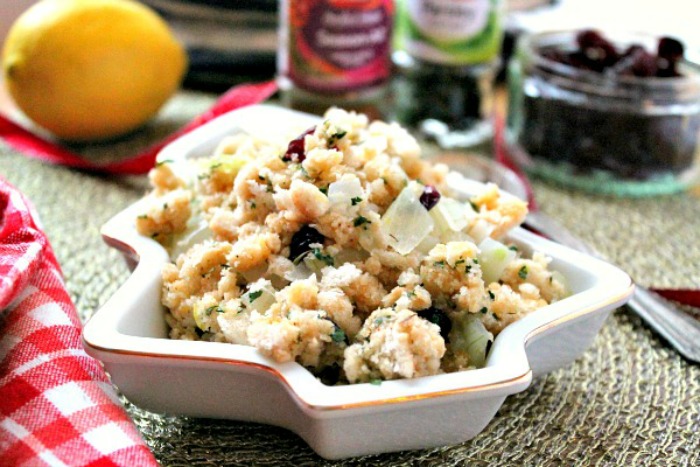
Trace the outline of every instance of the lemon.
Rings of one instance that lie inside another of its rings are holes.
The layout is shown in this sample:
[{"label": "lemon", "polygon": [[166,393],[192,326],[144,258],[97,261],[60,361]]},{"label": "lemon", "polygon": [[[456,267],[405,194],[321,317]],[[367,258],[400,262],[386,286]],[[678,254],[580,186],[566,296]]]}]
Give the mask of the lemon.
[{"label": "lemon", "polygon": [[109,138],[125,134],[139,127],[152,117],[179,87],[187,66],[187,55],[166,24],[157,14],[144,5],[132,0],[41,0],[22,14],[10,28],[2,53],[3,75],[10,95],[27,117],[59,138],[72,141],[87,141]]}]

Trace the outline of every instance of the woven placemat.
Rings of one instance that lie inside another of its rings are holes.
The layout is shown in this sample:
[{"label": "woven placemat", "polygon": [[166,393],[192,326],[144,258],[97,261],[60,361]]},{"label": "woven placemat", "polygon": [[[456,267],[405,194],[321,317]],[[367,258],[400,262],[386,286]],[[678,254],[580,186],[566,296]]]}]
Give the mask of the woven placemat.
[{"label": "woven placemat", "polygon": [[[689,364],[667,347],[626,308],[620,308],[608,319],[591,348],[570,366],[535,380],[528,390],[508,398],[488,427],[477,438],[459,445],[420,451],[404,452],[331,462],[322,460],[295,435],[283,429],[258,424],[169,416],[146,412],[124,401],[132,418],[162,465],[359,465],[663,465],[700,466],[700,366]],[[21,189],[35,204],[66,276],[67,286],[82,318],[86,319],[106,301],[130,274],[120,255],[102,242],[98,229],[110,217],[139,198],[148,189],[145,177],[108,178],[51,166],[21,156],[0,142],[0,174]],[[700,200],[686,195],[640,200],[597,198],[538,183],[534,186],[542,210],[553,215],[643,284],[667,287],[698,287],[700,283],[700,247],[696,239],[700,228]],[[143,131],[117,143],[77,148],[93,157],[110,158],[133,153],[205,109],[212,97],[196,93],[182,93],[168,105],[157,121]]]}]

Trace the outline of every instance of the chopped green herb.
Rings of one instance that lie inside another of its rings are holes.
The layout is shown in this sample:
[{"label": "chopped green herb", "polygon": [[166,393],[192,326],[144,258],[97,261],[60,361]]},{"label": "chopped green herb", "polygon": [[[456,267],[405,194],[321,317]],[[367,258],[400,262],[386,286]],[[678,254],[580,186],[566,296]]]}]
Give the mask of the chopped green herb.
[{"label": "chopped green herb", "polygon": [[353,224],[356,227],[361,226],[365,224],[369,224],[372,222],[371,221],[363,216],[361,216],[361,215],[354,219]]},{"label": "chopped green herb", "polygon": [[297,168],[297,169],[301,171],[302,175],[307,178],[309,178],[309,175],[307,171],[303,166],[304,165],[299,164]]},{"label": "chopped green herb", "polygon": [[256,290],[258,291],[249,292],[248,297],[249,295],[249,301],[251,304],[258,298],[262,295],[263,291],[261,290]]},{"label": "chopped green herb", "polygon": [[155,167],[159,167],[166,164],[171,163],[174,161],[170,159],[165,159],[167,160],[164,160],[156,162]]},{"label": "chopped green herb", "polygon": [[472,201],[469,202],[469,203],[473,210],[477,212],[479,212],[479,206],[475,203]]},{"label": "chopped green herb", "polygon": [[223,165],[222,162],[215,162],[211,164],[209,168],[213,171],[217,169]]},{"label": "chopped green herb", "polygon": [[221,267],[223,269],[229,269],[230,267],[230,265],[226,264],[221,264],[220,268]]},{"label": "chopped green herb", "polygon": [[162,206],[164,210],[168,209],[168,203],[164,203],[163,206]]},{"label": "chopped green herb", "polygon": [[526,265],[524,265],[519,269],[518,274],[518,275],[521,279],[525,280],[527,278],[528,274],[528,269]]},{"label": "chopped green herb", "polygon": [[484,314],[488,312],[488,308],[486,307],[482,307],[480,311],[483,315]]},{"label": "chopped green herb", "polygon": [[218,313],[224,313],[224,309],[219,305],[213,305],[215,306],[208,307],[205,311],[206,315],[210,315],[211,313],[215,311]]},{"label": "chopped green herb", "polygon": [[259,180],[264,181],[267,179],[262,175],[259,174],[258,177]]},{"label": "chopped green herb", "polygon": [[146,214],[143,214],[138,216],[138,219],[147,219],[150,217]]},{"label": "chopped green herb", "polygon": [[446,263],[444,260],[442,260],[434,262],[434,266],[439,267],[444,267]]},{"label": "chopped green herb", "polygon": [[489,289],[488,294],[491,300],[495,300],[495,294],[490,290]]},{"label": "chopped green herb", "polygon": [[460,265],[465,263],[465,260],[464,259],[460,259],[456,261],[454,266],[456,267]]},{"label": "chopped green herb", "polygon": [[473,265],[466,265],[465,268],[465,273],[468,274],[470,273],[472,266]]},{"label": "chopped green herb", "polygon": [[370,383],[371,384],[377,386],[381,385],[382,381],[381,379],[373,379],[369,381]]},{"label": "chopped green herb", "polygon": [[500,318],[494,313],[492,313],[493,318],[497,321],[500,321]]},{"label": "chopped green herb", "polygon": [[352,199],[351,197],[351,203],[353,207],[362,201],[362,198],[360,197],[353,197]]},{"label": "chopped green herb", "polygon": [[320,188],[319,187],[319,191],[320,191],[325,195],[327,196],[328,194],[328,186]]},{"label": "chopped green herb", "polygon": [[340,130],[335,133],[329,136],[328,141],[328,145],[330,146],[334,146],[337,142],[337,141],[341,139],[347,135],[347,131],[343,130]]},{"label": "chopped green herb", "polygon": [[336,326],[331,334],[331,337],[334,343],[341,343],[345,341],[346,339],[346,335],[344,331],[340,328]]},{"label": "chopped green herb", "polygon": [[473,258],[473,263],[475,264],[479,264],[479,262],[478,258]]},{"label": "chopped green herb", "polygon": [[513,251],[519,251],[517,246],[515,245],[510,245],[508,248]]},{"label": "chopped green herb", "polygon": [[317,260],[324,262],[325,264],[329,266],[333,266],[334,264],[334,260],[332,256],[323,253],[320,248],[313,248],[312,252]]},{"label": "chopped green herb", "polygon": [[254,200],[253,202],[252,200],[251,205],[251,209],[256,209],[257,206]]}]

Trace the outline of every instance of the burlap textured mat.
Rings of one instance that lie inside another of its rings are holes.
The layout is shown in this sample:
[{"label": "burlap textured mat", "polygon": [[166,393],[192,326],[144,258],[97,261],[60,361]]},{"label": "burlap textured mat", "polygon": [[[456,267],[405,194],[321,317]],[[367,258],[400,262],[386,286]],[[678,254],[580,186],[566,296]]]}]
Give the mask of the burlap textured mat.
[{"label": "burlap textured mat", "polygon": [[[388,454],[328,463],[317,456],[296,435],[275,427],[229,421],[192,419],[148,413],[127,403],[128,411],[162,465],[344,465],[351,466],[394,465],[417,466],[427,465],[659,465],[700,466],[700,366],[689,364],[658,339],[625,307],[612,314],[591,348],[575,364],[536,380],[526,392],[510,397],[483,433],[465,444],[429,450]],[[103,244],[98,230],[104,221],[140,197],[146,190],[145,177],[107,178],[50,166],[21,156],[0,142],[0,174],[21,189],[35,204],[61,264],[69,290],[83,319],[89,317],[124,281],[129,273],[120,255]],[[664,287],[700,287],[700,198],[684,195],[642,200],[619,200],[587,196],[537,183],[535,189],[541,209],[558,219],[645,285]],[[121,142],[82,149],[83,153],[102,158],[133,153],[203,110],[211,101],[211,96],[182,92],[150,128]]]}]

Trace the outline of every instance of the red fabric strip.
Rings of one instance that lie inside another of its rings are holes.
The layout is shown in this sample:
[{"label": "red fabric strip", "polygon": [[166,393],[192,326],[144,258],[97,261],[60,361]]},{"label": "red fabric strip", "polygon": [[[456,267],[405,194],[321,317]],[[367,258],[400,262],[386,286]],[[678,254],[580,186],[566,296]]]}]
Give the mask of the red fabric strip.
[{"label": "red fabric strip", "polygon": [[143,152],[125,160],[105,165],[97,165],[68,150],[60,145],[37,136],[4,116],[0,114],[0,137],[9,145],[18,151],[28,156],[50,163],[90,171],[114,174],[133,175],[146,173],[154,166],[156,157],[160,150],[171,141],[225,113],[246,106],[262,102],[274,95],[277,90],[277,85],[273,80],[261,83],[245,84],[234,87],[221,96],[209,110],[194,119],[181,129]]},{"label": "red fabric strip", "polygon": [[652,288],[650,289],[667,299],[695,307],[700,307],[700,290],[684,289],[666,289]]}]

